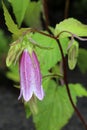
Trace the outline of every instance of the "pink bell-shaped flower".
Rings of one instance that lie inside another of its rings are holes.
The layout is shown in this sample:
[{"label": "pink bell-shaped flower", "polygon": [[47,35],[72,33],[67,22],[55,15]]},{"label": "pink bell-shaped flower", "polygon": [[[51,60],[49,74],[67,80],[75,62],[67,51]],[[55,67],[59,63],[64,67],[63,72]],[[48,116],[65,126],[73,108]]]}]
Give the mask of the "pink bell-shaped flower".
[{"label": "pink bell-shaped flower", "polygon": [[32,98],[33,94],[40,100],[42,100],[44,96],[44,92],[42,86],[42,78],[41,76],[39,63],[36,55],[34,51],[33,50],[30,54],[27,49],[25,49],[22,54],[20,58],[19,66],[20,78],[20,88],[21,86],[20,91],[20,95],[18,99],[20,99],[23,95],[23,98],[26,102],[30,100]]}]

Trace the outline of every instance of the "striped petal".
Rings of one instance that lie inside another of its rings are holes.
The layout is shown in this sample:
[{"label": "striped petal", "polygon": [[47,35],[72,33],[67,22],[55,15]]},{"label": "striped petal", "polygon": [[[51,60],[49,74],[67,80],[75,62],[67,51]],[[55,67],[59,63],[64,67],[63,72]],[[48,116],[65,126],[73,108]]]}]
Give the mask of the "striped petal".
[{"label": "striped petal", "polygon": [[23,95],[24,100],[26,101],[30,100],[31,96],[32,97],[34,87],[33,89],[34,84],[33,86],[34,82],[33,81],[34,75],[34,71],[33,66],[30,55],[29,54],[27,50],[24,50],[21,56],[20,61],[19,67],[20,75],[20,82],[21,90],[19,98]]},{"label": "striped petal", "polygon": [[37,99],[42,100],[44,96],[44,92],[42,86],[42,76],[41,75],[39,63],[37,57],[35,53],[33,51],[32,55],[33,63],[35,75],[35,84],[36,84],[34,88],[34,94],[39,98]]}]

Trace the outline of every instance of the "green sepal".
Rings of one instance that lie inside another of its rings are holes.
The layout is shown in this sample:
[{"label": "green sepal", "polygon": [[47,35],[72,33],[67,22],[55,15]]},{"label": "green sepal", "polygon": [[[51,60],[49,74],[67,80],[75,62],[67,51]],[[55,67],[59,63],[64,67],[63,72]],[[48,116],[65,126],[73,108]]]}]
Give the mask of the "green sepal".
[{"label": "green sepal", "polygon": [[8,54],[6,60],[6,64],[8,67],[12,64],[16,62],[18,58],[21,53],[21,44],[17,43],[19,44],[13,45],[11,46],[8,52]]},{"label": "green sepal", "polygon": [[6,64],[8,67],[12,64],[14,63],[15,64],[19,58],[19,57],[24,49],[27,48],[29,51],[31,47],[32,49],[32,46],[29,40],[29,38],[32,34],[33,33],[28,33],[30,34],[27,34],[23,36],[22,35],[19,39],[12,43],[7,56],[6,60]]}]

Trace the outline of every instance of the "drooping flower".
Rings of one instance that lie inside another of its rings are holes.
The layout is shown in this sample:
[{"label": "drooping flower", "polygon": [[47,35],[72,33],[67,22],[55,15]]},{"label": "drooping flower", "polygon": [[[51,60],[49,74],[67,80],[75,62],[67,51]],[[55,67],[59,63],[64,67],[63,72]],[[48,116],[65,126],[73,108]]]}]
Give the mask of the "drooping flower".
[{"label": "drooping flower", "polygon": [[20,94],[19,99],[23,96],[23,97],[26,102],[30,100],[32,98],[33,94],[40,100],[42,100],[44,96],[44,92],[42,86],[42,79],[40,69],[39,63],[36,55],[34,51],[33,50],[30,54],[27,49],[25,49],[22,54],[20,58],[19,66],[20,80],[20,88],[21,86],[20,90]]}]

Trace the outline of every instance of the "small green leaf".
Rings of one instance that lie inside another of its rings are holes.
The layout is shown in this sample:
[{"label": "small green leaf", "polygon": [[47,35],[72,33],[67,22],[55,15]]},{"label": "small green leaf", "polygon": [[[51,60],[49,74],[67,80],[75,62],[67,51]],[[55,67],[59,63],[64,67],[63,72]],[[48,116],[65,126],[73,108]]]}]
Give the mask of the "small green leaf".
[{"label": "small green leaf", "polygon": [[11,4],[13,8],[13,11],[15,15],[16,19],[17,22],[19,27],[20,27],[22,22],[24,18],[25,13],[29,3],[29,0],[9,0],[9,1]]},{"label": "small green leaf", "polygon": [[76,43],[75,39],[73,43],[71,46],[68,51],[68,61],[69,69],[73,70],[75,67],[77,63],[78,54],[79,46],[77,41]]},{"label": "small green leaf", "polygon": [[52,69],[52,73],[55,74],[60,75],[56,78],[60,78],[63,77],[63,76],[60,71],[61,71],[60,68],[60,66],[59,65],[55,65]]},{"label": "small green leaf", "polygon": [[[70,84],[70,87],[74,89],[76,94],[76,96],[81,97],[85,96],[86,98],[87,96],[87,90],[80,84],[75,84],[75,87],[74,84]],[[78,92],[78,90],[79,90],[79,91]]]},{"label": "small green leaf", "polygon": [[[24,22],[25,22],[27,26],[29,26],[39,29],[41,28],[41,21],[40,17],[41,9],[41,1],[35,2],[34,0],[33,2],[29,2],[28,7],[25,14]],[[34,14],[35,14],[35,15],[34,16]]]},{"label": "small green leaf", "polygon": [[82,73],[86,73],[87,71],[87,50],[85,49],[80,48],[79,51],[78,61],[78,65]]},{"label": "small green leaf", "polygon": [[[64,86],[57,86],[57,85],[54,81],[50,80],[49,81],[48,86],[44,86],[45,92],[45,97],[43,101],[42,102],[38,101],[38,109],[39,113],[37,115],[33,116],[35,124],[36,124],[36,128],[39,130],[61,130],[62,127],[67,124],[72,115],[74,111],[70,102],[66,91],[66,87]],[[69,84],[69,86],[73,100],[76,105],[76,101],[77,97],[76,99],[77,96],[81,97],[82,96],[87,96],[87,91],[81,86],[83,85],[77,84]]]},{"label": "small green leaf", "polygon": [[29,118],[31,115],[30,106],[28,102],[24,102],[25,110],[26,114],[26,118]]},{"label": "small green leaf", "polygon": [[15,65],[13,65],[8,68],[11,70],[7,71],[6,76],[10,79],[16,82],[19,82],[19,74],[18,65],[13,66]]},{"label": "small green leaf", "polygon": [[[56,26],[55,31],[55,35],[57,35],[61,32],[63,31],[67,31],[72,32],[72,33],[77,35],[80,36],[87,36],[87,25],[83,24],[77,20],[73,18],[69,18],[67,19],[66,19],[58,24]],[[60,35],[62,37],[68,37],[71,35],[69,33],[65,32]]]},{"label": "small green leaf", "polygon": [[4,3],[3,4],[3,0],[2,2],[4,13],[5,21],[9,31],[14,34],[18,34],[19,29],[18,28],[17,26],[12,19],[11,16],[8,11]]}]

